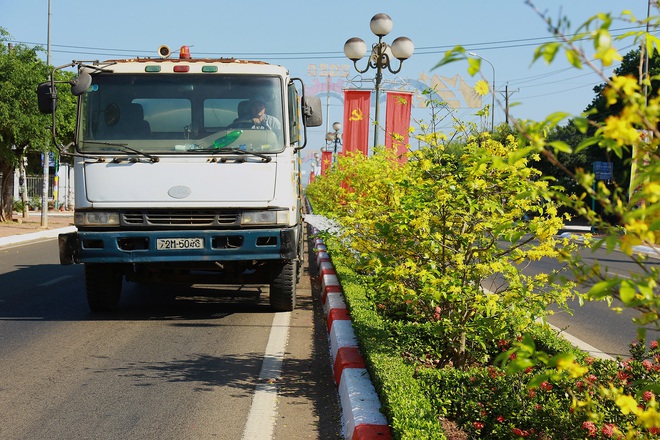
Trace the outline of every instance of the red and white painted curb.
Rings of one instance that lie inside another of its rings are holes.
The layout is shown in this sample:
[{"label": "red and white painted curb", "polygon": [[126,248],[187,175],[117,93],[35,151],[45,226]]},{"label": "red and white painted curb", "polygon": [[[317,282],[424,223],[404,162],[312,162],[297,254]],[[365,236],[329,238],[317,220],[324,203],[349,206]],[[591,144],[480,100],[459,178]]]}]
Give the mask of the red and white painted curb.
[{"label": "red and white painted curb", "polygon": [[358,347],[350,316],[343,298],[343,292],[325,245],[320,238],[315,238],[314,244],[321,281],[323,309],[326,317],[333,367],[334,379],[337,384],[342,415],[344,435],[347,440],[390,440],[392,436],[386,418],[380,411],[381,405]]}]

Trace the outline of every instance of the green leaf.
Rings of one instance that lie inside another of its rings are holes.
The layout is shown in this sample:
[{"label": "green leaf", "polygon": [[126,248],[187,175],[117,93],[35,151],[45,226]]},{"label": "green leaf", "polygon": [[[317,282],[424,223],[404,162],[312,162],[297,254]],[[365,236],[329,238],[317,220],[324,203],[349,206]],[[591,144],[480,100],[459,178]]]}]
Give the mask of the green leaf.
[{"label": "green leaf", "polygon": [[533,61],[536,61],[538,58],[543,57],[545,61],[549,64],[553,61],[556,54],[561,46],[560,43],[554,42],[550,42],[552,43],[547,43],[540,46],[535,50]]},{"label": "green leaf", "polygon": [[511,373],[518,373],[524,371],[530,367],[532,367],[536,364],[530,359],[526,358],[517,358],[512,360],[507,367],[507,371]]},{"label": "green leaf", "polygon": [[454,48],[446,52],[444,56],[431,70],[434,70],[445,65],[465,58],[465,49],[460,46],[455,46]]},{"label": "green leaf", "polygon": [[468,73],[472,76],[473,76],[479,72],[481,67],[481,59],[477,58],[468,58]]},{"label": "green leaf", "polygon": [[568,153],[568,154],[572,153],[572,148],[566,143],[562,141],[553,141],[548,144],[551,146],[555,149],[555,152],[559,152]]},{"label": "green leaf", "polygon": [[575,153],[578,153],[591,146],[598,143],[598,139],[594,137],[590,137],[581,141],[575,150]]},{"label": "green leaf", "polygon": [[629,305],[635,300],[636,294],[636,290],[634,285],[631,281],[627,280],[622,280],[619,291],[619,296],[621,300],[624,304]]},{"label": "green leaf", "polygon": [[551,376],[548,374],[538,374],[540,375],[535,375],[529,382],[527,386],[529,389],[534,388],[538,388],[543,382],[548,380]]},{"label": "green leaf", "polygon": [[614,279],[609,279],[597,283],[589,290],[588,295],[590,298],[597,299],[602,299],[606,297],[611,296],[614,287],[618,284],[618,280]]},{"label": "green leaf", "polygon": [[567,60],[568,60],[570,64],[579,69],[583,68],[582,67],[582,62],[579,54],[574,50],[567,50],[566,53]]}]

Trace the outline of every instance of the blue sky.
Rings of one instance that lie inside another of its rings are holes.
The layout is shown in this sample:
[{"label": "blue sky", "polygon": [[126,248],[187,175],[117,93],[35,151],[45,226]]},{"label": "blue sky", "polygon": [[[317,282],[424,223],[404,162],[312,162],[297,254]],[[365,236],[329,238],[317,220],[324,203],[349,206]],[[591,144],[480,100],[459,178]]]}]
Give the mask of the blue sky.
[{"label": "blue sky", "polygon": [[[298,0],[262,1],[188,0],[184,2],[159,2],[133,0],[93,1],[51,0],[52,10],[51,41],[51,64],[56,65],[68,64],[72,60],[92,60],[156,55],[157,48],[164,43],[175,51],[182,45],[190,45],[193,56],[222,56],[262,60],[286,66],[294,76],[301,77],[312,90],[319,93],[327,84],[328,78],[320,75],[325,72],[349,72],[348,78],[330,76],[331,89],[340,90],[352,79],[354,85],[373,86],[373,70],[359,76],[343,52],[343,46],[348,37],[361,37],[369,47],[378,40],[369,29],[370,17],[382,11],[393,19],[393,30],[384,40],[390,44],[397,36],[407,36],[415,43],[415,54],[406,62],[398,75],[384,74],[384,88],[392,84],[429,82],[435,76],[452,79],[458,75],[471,86],[480,78],[467,75],[467,63],[460,62],[433,69],[446,50],[460,44],[491,62],[495,70],[496,98],[502,102],[506,83],[510,94],[512,116],[524,119],[540,119],[557,110],[578,114],[594,99],[593,87],[602,82],[593,72],[571,70],[563,60],[549,66],[541,61],[531,64],[535,47],[551,39],[544,23],[523,0],[366,0],[302,1]],[[0,0],[0,25],[9,32],[14,43],[47,45],[48,0]],[[554,18],[567,14],[574,28],[597,12],[610,12],[616,15],[627,8],[640,19],[646,16],[647,0],[533,0],[537,7]],[[329,123],[342,120],[341,92],[321,94]],[[324,136],[329,124],[310,132],[310,153],[325,145]],[[475,108],[459,107],[465,103],[459,102],[453,113],[461,119],[474,119]],[[623,54],[632,49],[632,40],[615,43]],[[482,63],[484,79],[492,83],[492,68],[486,63]],[[427,110],[415,107],[412,118],[424,119],[429,115]],[[504,111],[496,104],[495,124],[504,122]],[[622,33],[630,28],[629,24],[618,22],[612,27]],[[483,104],[489,103],[491,98],[486,95]],[[385,111],[382,98],[381,116]]]}]

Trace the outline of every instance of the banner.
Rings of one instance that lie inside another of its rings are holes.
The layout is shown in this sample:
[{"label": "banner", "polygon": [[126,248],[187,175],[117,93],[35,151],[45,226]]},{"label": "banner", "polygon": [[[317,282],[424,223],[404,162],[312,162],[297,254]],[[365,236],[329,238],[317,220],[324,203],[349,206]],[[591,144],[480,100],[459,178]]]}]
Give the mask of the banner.
[{"label": "banner", "polygon": [[322,151],[321,166],[321,176],[324,176],[331,165],[332,164],[333,154],[331,151]]},{"label": "banner", "polygon": [[395,148],[397,156],[400,162],[406,162],[405,154],[407,151],[407,147],[409,140],[409,133],[412,102],[412,93],[408,92],[397,92],[392,91],[387,92],[386,111],[386,124],[385,128],[386,134],[385,144],[387,148]]},{"label": "banner", "polygon": [[344,129],[343,138],[343,153],[355,151],[359,151],[368,156],[369,133],[370,123],[369,119],[371,91],[353,90],[344,90],[344,121],[343,125]]}]

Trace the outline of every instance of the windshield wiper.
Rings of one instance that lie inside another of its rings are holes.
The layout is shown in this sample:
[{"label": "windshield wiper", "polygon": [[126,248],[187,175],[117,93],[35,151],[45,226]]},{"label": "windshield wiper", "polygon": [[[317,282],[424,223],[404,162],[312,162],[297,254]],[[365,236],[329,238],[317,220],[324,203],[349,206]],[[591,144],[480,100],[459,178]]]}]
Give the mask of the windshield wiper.
[{"label": "windshield wiper", "polygon": [[159,157],[144,152],[131,147],[126,144],[122,143],[114,143],[102,141],[84,141],[85,143],[89,143],[94,144],[103,145],[111,147],[117,147],[112,149],[116,151],[131,152],[136,154],[141,155],[147,158],[152,162],[159,162]]},{"label": "windshield wiper", "polygon": [[200,152],[216,154],[223,153],[246,155],[252,155],[261,158],[265,162],[269,162],[272,160],[271,156],[256,152],[248,150],[237,148],[203,148],[199,149],[195,149],[194,152]]}]

